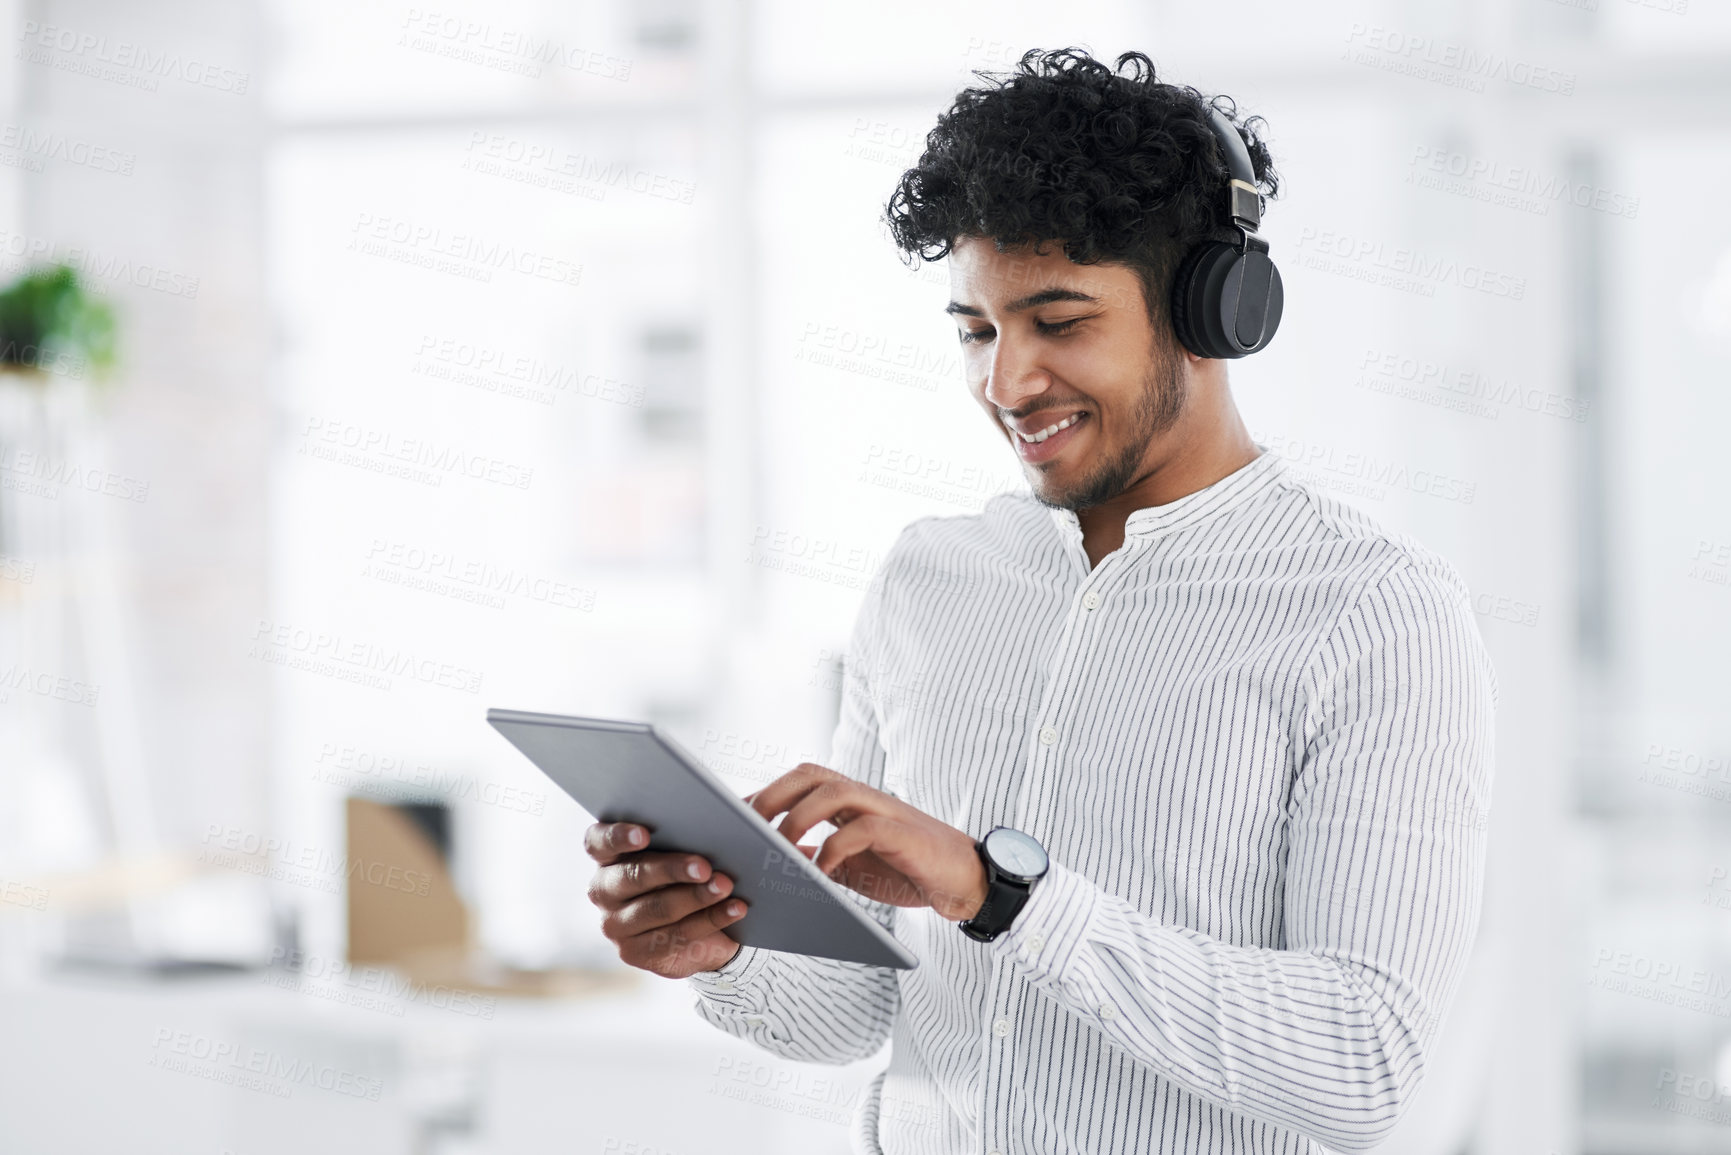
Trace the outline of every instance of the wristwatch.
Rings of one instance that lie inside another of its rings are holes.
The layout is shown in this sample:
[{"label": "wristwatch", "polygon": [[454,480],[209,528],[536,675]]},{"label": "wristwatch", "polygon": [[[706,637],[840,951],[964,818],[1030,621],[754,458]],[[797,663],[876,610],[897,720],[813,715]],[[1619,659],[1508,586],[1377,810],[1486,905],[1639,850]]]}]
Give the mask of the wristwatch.
[{"label": "wristwatch", "polygon": [[973,918],[958,924],[963,933],[976,941],[991,942],[1008,929],[1013,920],[1028,900],[1033,885],[1047,873],[1049,862],[1045,849],[1032,837],[1018,830],[1001,826],[995,828],[975,844],[986,871],[988,892],[985,901]]}]

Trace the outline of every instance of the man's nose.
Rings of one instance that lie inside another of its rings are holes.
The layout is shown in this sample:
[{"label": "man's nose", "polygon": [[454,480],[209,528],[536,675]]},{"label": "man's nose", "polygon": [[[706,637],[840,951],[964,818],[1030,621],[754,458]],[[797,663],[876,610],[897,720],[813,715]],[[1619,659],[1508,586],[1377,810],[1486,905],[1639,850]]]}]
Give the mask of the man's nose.
[{"label": "man's nose", "polygon": [[1003,410],[1015,410],[1029,398],[1045,391],[1051,384],[1050,377],[1039,364],[1037,359],[1023,343],[1000,335],[993,348],[991,360],[988,366],[985,393],[986,400]]}]

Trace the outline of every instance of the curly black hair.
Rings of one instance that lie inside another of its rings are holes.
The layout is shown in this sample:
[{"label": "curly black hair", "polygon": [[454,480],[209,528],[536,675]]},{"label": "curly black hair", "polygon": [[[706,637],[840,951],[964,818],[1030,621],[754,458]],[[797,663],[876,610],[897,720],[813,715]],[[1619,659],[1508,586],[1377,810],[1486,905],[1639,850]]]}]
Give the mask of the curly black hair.
[{"label": "curly black hair", "polygon": [[1260,192],[1271,198],[1280,190],[1259,117],[1242,120],[1228,97],[1205,98],[1195,88],[1159,82],[1151,58],[1140,52],[1123,53],[1112,68],[1078,48],[1026,51],[1012,71],[1002,74],[974,73],[984,84],[962,90],[928,135],[919,162],[903,174],[885,209],[892,236],[908,263],[942,259],[961,238],[991,238],[1001,252],[1029,244],[1042,251],[1045,242],[1061,243],[1066,257],[1080,264],[1115,262],[1135,270],[1141,281],[1151,321],[1164,316],[1170,284],[1184,253],[1201,240],[1235,238],[1223,215],[1227,169],[1208,117],[1214,107],[1232,120],[1249,152]]}]

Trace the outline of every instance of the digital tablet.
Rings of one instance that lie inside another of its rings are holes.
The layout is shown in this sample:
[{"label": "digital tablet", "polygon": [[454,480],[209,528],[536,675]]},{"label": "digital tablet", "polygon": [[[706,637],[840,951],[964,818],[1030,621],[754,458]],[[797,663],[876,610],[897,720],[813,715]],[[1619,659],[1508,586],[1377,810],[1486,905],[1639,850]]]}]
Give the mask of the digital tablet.
[{"label": "digital tablet", "polygon": [[828,877],[699,761],[651,724],[491,709],[486,720],[599,822],[632,822],[650,830],[649,849],[698,854],[735,881],[733,892],[749,904],[746,915],[723,932],[746,946],[901,969],[915,968],[918,961],[836,883]]}]

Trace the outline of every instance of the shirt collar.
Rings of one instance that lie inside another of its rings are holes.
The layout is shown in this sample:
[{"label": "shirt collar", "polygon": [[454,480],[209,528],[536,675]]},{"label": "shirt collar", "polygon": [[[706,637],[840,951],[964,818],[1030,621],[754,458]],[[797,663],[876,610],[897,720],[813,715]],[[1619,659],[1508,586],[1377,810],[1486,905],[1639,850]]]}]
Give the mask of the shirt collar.
[{"label": "shirt collar", "polygon": [[[1250,462],[1215,483],[1165,504],[1133,510],[1127,517],[1125,528],[1126,538],[1152,538],[1208,520],[1237,507],[1276,486],[1284,475],[1284,461],[1260,443],[1253,442],[1261,452]],[[1082,533],[1076,513],[1070,509],[1048,508],[1048,512],[1066,542],[1081,543]]]}]

